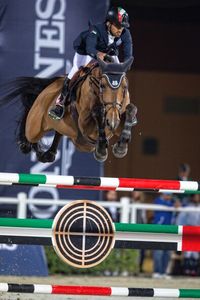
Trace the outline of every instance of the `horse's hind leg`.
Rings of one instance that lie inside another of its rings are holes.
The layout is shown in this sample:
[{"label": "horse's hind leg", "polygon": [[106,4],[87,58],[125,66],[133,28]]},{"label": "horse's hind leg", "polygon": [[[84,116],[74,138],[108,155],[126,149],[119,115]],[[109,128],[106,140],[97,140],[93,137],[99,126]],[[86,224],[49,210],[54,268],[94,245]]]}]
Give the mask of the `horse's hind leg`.
[{"label": "horse's hind leg", "polygon": [[39,142],[33,144],[33,149],[36,153],[36,154],[38,161],[45,163],[48,162],[53,162],[55,159],[55,155],[56,157],[57,150],[60,140],[62,136],[60,133],[56,132],[55,133],[54,138],[51,146],[47,151],[43,151],[42,148],[42,147]]},{"label": "horse's hind leg", "polygon": [[114,145],[112,150],[115,157],[120,158],[122,158],[127,154],[128,150],[128,143],[130,142],[131,138],[131,128],[137,124],[137,120],[136,116],[137,112],[137,107],[133,104],[131,103],[127,105],[125,113],[125,122],[118,142]]}]

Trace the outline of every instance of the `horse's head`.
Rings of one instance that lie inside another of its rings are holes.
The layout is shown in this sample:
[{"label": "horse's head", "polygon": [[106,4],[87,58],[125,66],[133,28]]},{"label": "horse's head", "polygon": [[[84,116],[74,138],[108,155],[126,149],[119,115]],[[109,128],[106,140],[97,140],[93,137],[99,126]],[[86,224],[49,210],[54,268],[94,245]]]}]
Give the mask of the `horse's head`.
[{"label": "horse's head", "polygon": [[123,63],[107,63],[99,59],[98,59],[100,70],[101,68],[102,75],[100,79],[100,99],[105,108],[105,117],[106,125],[111,131],[115,130],[118,126],[120,122],[120,117],[122,112],[124,112],[127,99],[127,96],[129,100],[128,89],[128,81],[126,77],[126,73],[132,63],[133,59],[132,57]]}]

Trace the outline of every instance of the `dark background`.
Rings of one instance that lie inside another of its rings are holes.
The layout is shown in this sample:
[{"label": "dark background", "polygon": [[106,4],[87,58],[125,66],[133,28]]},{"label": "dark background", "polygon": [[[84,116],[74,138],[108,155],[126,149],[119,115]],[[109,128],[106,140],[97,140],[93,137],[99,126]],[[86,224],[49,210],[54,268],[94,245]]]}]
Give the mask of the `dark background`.
[{"label": "dark background", "polygon": [[200,41],[199,37],[200,31],[200,1],[196,1],[184,0],[180,1],[174,0],[161,1],[151,0],[127,0],[125,1],[111,0],[111,6],[121,6],[128,12],[130,19],[130,28],[134,42],[135,60],[134,69],[145,70],[154,70],[186,72],[200,72],[200,61],[199,57],[200,53]]},{"label": "dark background", "polygon": [[131,99],[138,107],[138,124],[133,131],[133,137],[127,157],[121,160],[115,160],[111,154],[106,164],[106,175],[111,176],[115,174],[119,176],[133,177],[166,178],[174,178],[177,174],[178,165],[183,162],[189,163],[191,167],[191,176],[199,180],[200,152],[199,130],[200,118],[200,40],[200,1],[168,1],[134,0],[120,1],[112,0],[110,6],[117,5],[122,6],[128,13],[130,17],[130,28],[133,40],[134,55],[135,59],[132,69],[128,75],[129,79]]}]

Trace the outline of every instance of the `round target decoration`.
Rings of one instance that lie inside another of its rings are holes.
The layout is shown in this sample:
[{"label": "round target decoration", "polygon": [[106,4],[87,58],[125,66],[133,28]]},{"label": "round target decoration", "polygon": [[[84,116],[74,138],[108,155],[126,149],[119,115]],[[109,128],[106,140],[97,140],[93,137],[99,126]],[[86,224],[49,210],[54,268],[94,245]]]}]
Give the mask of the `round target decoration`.
[{"label": "round target decoration", "polygon": [[52,244],[58,256],[66,263],[72,266],[80,268],[89,268],[97,265],[103,261],[109,254],[114,246],[115,240],[114,236],[115,232],[114,226],[111,218],[106,210],[95,202],[87,200],[78,200],[66,205],[59,211],[54,219],[52,230]]}]

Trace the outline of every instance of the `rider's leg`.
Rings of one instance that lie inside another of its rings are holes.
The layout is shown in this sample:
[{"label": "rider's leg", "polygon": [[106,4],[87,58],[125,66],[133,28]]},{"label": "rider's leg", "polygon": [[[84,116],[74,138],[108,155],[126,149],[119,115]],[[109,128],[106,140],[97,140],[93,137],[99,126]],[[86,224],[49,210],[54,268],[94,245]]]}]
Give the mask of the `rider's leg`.
[{"label": "rider's leg", "polygon": [[78,69],[77,58],[77,53],[75,53],[73,60],[73,66],[67,77],[65,78],[61,92],[56,100],[56,102],[54,106],[49,110],[49,115],[52,119],[59,120],[63,118],[65,111],[65,105],[69,104],[70,103],[66,103],[66,100],[69,89],[69,83],[71,79]]},{"label": "rider's leg", "polygon": [[56,105],[64,106],[66,97],[68,92],[70,79],[69,78],[67,75],[66,78],[65,78],[61,92],[61,93],[56,100]]},{"label": "rider's leg", "polygon": [[67,77],[65,79],[61,93],[56,100],[56,105],[52,108],[51,108],[48,115],[54,119],[59,120],[64,116],[65,110],[65,106],[70,104],[70,98],[68,102],[67,100],[67,96],[69,91],[69,83],[71,79],[81,66],[85,66],[86,65],[90,62],[92,58],[88,55],[81,55],[77,53],[75,53],[73,61],[73,66]]},{"label": "rider's leg", "polygon": [[114,61],[114,63],[120,63],[118,56],[112,56],[112,57]]},{"label": "rider's leg", "polygon": [[70,80],[67,75],[64,81],[64,83],[61,92],[56,100],[56,102],[54,106],[49,110],[49,113],[48,113],[51,118],[55,120],[59,120],[63,118],[65,111],[66,100],[69,88],[69,84]]}]

